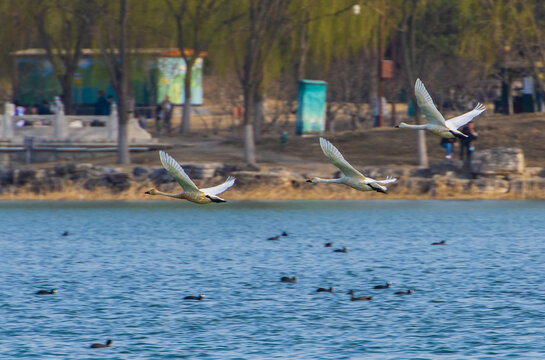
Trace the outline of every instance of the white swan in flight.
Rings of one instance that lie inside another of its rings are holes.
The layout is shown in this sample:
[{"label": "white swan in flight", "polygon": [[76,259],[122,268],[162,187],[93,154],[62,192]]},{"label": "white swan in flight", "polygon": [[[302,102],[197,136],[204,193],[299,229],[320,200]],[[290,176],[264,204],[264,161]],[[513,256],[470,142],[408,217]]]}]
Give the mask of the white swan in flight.
[{"label": "white swan in flight", "polygon": [[343,177],[335,179],[324,179],[316,177],[311,178],[306,182],[317,183],[338,183],[346,185],[360,191],[369,191],[373,190],[379,192],[386,193],[387,189],[384,184],[392,183],[396,181],[396,178],[389,178],[380,181],[369,178],[366,177],[349,164],[344,158],[337,148],[328,141],[323,138],[320,138],[320,143],[322,150],[331,162],[334,165],[344,173]]},{"label": "white swan in flight", "polygon": [[183,190],[181,193],[171,194],[161,192],[153,188],[145,192],[145,194],[166,196],[179,199],[183,199],[200,204],[207,204],[213,202],[225,202],[227,201],[215,195],[217,195],[225,191],[235,183],[235,177],[230,177],[223,183],[214,187],[199,189],[188,176],[178,162],[168,154],[160,150],[160,159],[163,166],[169,173],[181,186]]},{"label": "white swan in flight", "polygon": [[475,117],[481,114],[486,108],[485,106],[479,103],[477,105],[474,109],[462,115],[446,120],[444,118],[435,106],[432,99],[421,80],[417,78],[415,85],[415,94],[417,99],[417,103],[423,114],[427,117],[428,123],[421,125],[412,125],[404,123],[403,122],[396,126],[399,128],[408,128],[418,130],[427,130],[438,136],[445,138],[454,138],[456,137],[463,138],[468,136],[457,130],[457,129],[471,121]]}]

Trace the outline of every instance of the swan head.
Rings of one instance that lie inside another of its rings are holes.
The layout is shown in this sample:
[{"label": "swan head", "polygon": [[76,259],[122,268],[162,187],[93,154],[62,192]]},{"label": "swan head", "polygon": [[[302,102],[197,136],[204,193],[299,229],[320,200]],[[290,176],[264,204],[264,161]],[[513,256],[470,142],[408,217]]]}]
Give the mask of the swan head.
[{"label": "swan head", "polygon": [[401,123],[395,126],[395,128],[403,128],[407,127],[408,124],[407,124],[403,122],[401,122]]},{"label": "swan head", "polygon": [[314,178],[311,178],[307,180],[306,181],[306,182],[311,183],[316,183],[316,178],[312,177]]},{"label": "swan head", "polygon": [[154,188],[152,188],[145,192],[145,194],[152,195],[157,195],[157,190]]}]

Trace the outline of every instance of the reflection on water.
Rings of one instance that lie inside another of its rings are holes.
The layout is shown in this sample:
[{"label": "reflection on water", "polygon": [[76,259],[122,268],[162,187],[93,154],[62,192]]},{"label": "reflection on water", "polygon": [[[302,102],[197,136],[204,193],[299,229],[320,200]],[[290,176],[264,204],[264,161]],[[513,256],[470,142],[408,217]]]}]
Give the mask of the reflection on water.
[{"label": "reflection on water", "polygon": [[[543,224],[545,202],[458,201],[240,202],[203,206],[182,202],[6,202],[0,203],[1,300],[0,354],[5,358],[40,358],[161,359],[181,357],[200,359],[259,358],[305,359],[330,358],[402,359],[415,358],[545,358],[542,342],[543,337],[545,252]],[[374,296],[371,302],[351,302],[347,292],[352,288],[359,295]],[[89,349],[90,344],[112,338],[115,344],[109,349]],[[57,288],[58,295],[36,297],[35,290]],[[206,294],[204,301],[183,301],[183,296]],[[298,276],[295,284],[279,282],[281,276]],[[397,296],[394,292],[411,288],[416,291],[411,296]],[[375,290],[374,285],[392,281],[391,289]],[[284,231],[290,235],[273,242],[265,240]],[[335,287],[334,293],[316,293],[317,287]],[[348,253],[334,253],[332,249],[348,247]],[[446,246],[430,246],[432,242],[446,240]],[[324,248],[325,242],[333,242],[333,248]]]}]

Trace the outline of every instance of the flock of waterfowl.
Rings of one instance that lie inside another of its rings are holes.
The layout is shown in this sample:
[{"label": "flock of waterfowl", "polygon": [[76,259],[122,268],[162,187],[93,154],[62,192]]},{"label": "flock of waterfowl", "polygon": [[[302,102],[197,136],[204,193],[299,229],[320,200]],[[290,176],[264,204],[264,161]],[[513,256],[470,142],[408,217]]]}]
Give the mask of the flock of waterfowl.
[{"label": "flock of waterfowl", "polygon": [[[372,296],[364,296],[354,297],[354,290],[350,290],[348,293],[351,297],[351,301],[368,301],[372,300]],[[280,278],[280,282],[293,284],[297,283],[298,278],[295,276],[290,277],[288,276],[283,276]],[[389,289],[392,283],[393,282],[388,281],[383,285],[377,285],[372,288],[376,290],[383,289]],[[188,296],[184,297],[184,300],[203,300],[205,296],[203,293],[198,296]],[[316,291],[318,293],[324,292],[333,293],[335,288],[331,286],[332,287],[326,288],[319,287]],[[393,293],[396,295],[410,295],[415,291],[412,289],[405,291],[399,291]],[[282,236],[288,237],[288,235],[285,231],[280,235],[275,236],[267,238],[267,240],[278,240]],[[341,253],[347,253],[347,247],[343,247],[342,249],[336,249],[332,252]],[[430,245],[444,245],[445,241],[444,240],[438,243],[433,243]],[[324,247],[331,247],[333,243],[326,243]]]},{"label": "flock of waterfowl", "polygon": [[[354,297],[354,290],[349,290],[347,295],[351,295],[351,301],[368,301],[372,300],[372,296],[364,296]],[[297,283],[297,276],[290,277],[286,276],[282,276],[280,279],[281,282],[288,283]],[[383,285],[377,285],[372,288],[376,290],[385,289],[389,289],[392,283],[393,282],[388,281]],[[321,287],[316,290],[317,294],[323,292],[333,293],[335,288],[331,286],[332,287],[326,288]],[[398,291],[393,294],[397,295],[410,295],[415,291],[412,289],[405,291]],[[346,253],[348,248],[344,247],[341,249],[336,249],[332,252],[342,253]],[[331,247],[333,243],[326,243],[324,247]],[[444,241],[440,244],[444,245]],[[438,244],[440,243],[434,243],[432,245]],[[201,299],[195,299],[198,300],[203,300]]]},{"label": "flock of waterfowl", "polygon": [[[435,106],[432,99],[421,80],[417,79],[415,85],[415,93],[418,106],[429,122],[422,125],[411,125],[402,122],[395,127],[419,130],[425,130],[444,138],[452,138],[456,137],[463,138],[468,136],[457,129],[469,122],[484,111],[486,107],[480,103],[472,110],[466,113],[448,120],[445,119]],[[153,188],[144,193],[151,195],[158,195],[187,200],[199,204],[206,204],[214,202],[224,202],[227,201],[217,195],[225,191],[235,184],[235,177],[228,177],[225,182],[214,187],[199,189],[185,172],[180,164],[165,152],[160,151],[160,159],[163,166],[180,185],[183,191],[175,194],[165,193]],[[374,191],[386,193],[387,189],[384,185],[394,182],[398,179],[389,177],[383,180],[376,180],[365,176],[346,161],[338,149],[323,137],[319,141],[322,150],[331,163],[337,167],[345,176],[334,179],[325,179],[317,177],[310,178],[306,182],[315,183],[334,183],[343,184],[360,191]],[[276,240],[279,238],[272,238],[269,240]]]},{"label": "flock of waterfowl", "polygon": [[[448,120],[445,119],[435,106],[432,99],[421,80],[417,79],[415,86],[415,92],[418,106],[429,122],[422,125],[412,125],[401,123],[395,127],[429,131],[443,138],[464,137],[468,136],[457,130],[487,109],[479,103],[474,109],[464,114]],[[226,181],[214,187],[199,189],[189,177],[178,162],[165,152],[160,151],[160,159],[163,166],[182,188],[182,192],[174,194],[165,193],[153,188],[144,193],[151,195],[158,195],[187,200],[199,204],[226,202],[226,200],[218,196],[235,184],[235,177],[228,177]],[[384,185],[395,182],[397,178],[387,178],[383,180],[376,180],[365,176],[348,163],[338,149],[324,138],[320,138],[320,145],[322,150],[331,163],[337,167],[345,176],[335,179],[326,179],[315,177],[311,178],[306,182],[315,183],[334,183],[343,184],[360,191],[374,191],[386,193],[387,189]],[[373,296],[360,296],[356,297],[354,291],[350,290],[351,301],[371,301]],[[113,344],[113,340],[107,340],[106,344],[98,343],[91,344],[90,348],[104,348],[109,347]],[[57,294],[57,289],[36,291],[35,295],[53,295]],[[297,277],[282,276],[280,281],[287,283],[297,283]],[[201,294],[197,296],[187,296],[183,299],[200,301],[204,299],[205,295]],[[410,295],[414,292],[413,288],[406,291],[396,291],[394,295]],[[391,281],[383,285],[376,285],[373,289],[390,289]],[[266,240],[277,240],[288,235],[285,231],[281,234],[271,237]],[[333,293],[334,287],[319,288],[315,291]],[[347,253],[347,246],[333,251],[339,253]],[[446,245],[445,240],[439,242],[435,242],[430,245]],[[331,247],[333,243],[326,243],[324,247]],[[61,235],[68,236],[68,230]]]}]

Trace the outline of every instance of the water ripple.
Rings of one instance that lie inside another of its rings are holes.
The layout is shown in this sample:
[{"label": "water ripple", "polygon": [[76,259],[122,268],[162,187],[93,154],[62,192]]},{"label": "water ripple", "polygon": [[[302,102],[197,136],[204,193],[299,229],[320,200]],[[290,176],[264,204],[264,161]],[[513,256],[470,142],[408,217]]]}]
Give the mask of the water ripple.
[{"label": "water ripple", "polygon": [[[5,358],[67,359],[71,358],[108,359],[303,359],[314,358],[351,359],[503,359],[544,359],[545,352],[540,344],[545,334],[545,285],[542,279],[545,268],[545,236],[541,224],[545,214],[545,202],[455,201],[388,201],[322,202],[305,201],[299,202],[232,202],[216,207],[173,202],[62,203],[0,202],[0,214],[4,220],[0,236],[1,255],[0,315],[4,321],[0,330],[0,354]],[[359,295],[372,295],[374,300],[351,302],[347,292],[352,288]],[[107,349],[88,349],[92,342],[104,342],[111,337],[115,345]],[[56,296],[35,296],[34,291],[57,287]],[[183,296],[205,294],[205,301],[183,301]],[[280,283],[280,276],[298,276],[297,284]],[[273,242],[265,239],[287,230],[289,236]],[[335,287],[335,293],[315,293],[317,287]],[[375,290],[372,286],[392,281],[391,289]],[[415,289],[412,296],[394,295],[397,290]],[[348,253],[332,253],[332,249],[348,246]],[[430,246],[431,242],[446,240],[447,246]],[[333,242],[334,248],[324,248],[325,242]],[[68,237],[60,236],[65,229],[71,233]]]}]

